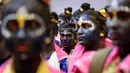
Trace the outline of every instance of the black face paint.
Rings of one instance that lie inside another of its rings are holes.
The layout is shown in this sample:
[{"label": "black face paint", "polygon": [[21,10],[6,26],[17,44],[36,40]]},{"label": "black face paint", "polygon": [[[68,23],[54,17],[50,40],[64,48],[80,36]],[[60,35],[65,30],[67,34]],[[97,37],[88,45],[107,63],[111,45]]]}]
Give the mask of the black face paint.
[{"label": "black face paint", "polygon": [[70,54],[71,50],[74,49],[76,38],[74,28],[73,29],[73,24],[71,23],[66,23],[66,24],[59,26],[59,30],[60,36],[61,45],[63,49],[66,53]]},{"label": "black face paint", "polygon": [[98,34],[100,34],[99,31],[99,26],[97,22],[93,17],[93,16],[90,15],[86,13],[86,14],[81,15],[78,22],[77,27],[78,25],[77,38],[80,44],[84,45],[85,46],[93,46],[91,44],[95,45],[94,44],[99,40],[100,35]]},{"label": "black face paint", "polygon": [[65,24],[65,23],[69,22],[69,21],[62,18],[59,18],[58,22],[58,26],[61,25]]},{"label": "black face paint", "polygon": [[[114,42],[116,45],[123,43],[124,43],[126,42],[121,42],[122,37],[125,35],[125,37],[129,35],[127,34],[126,36],[125,32],[126,34],[129,28],[130,14],[130,12],[127,12],[126,9],[128,10],[129,8],[127,6],[123,7],[125,6],[120,6],[119,9],[119,11],[117,11],[115,17],[114,14],[111,13],[111,18],[110,16],[107,20],[107,26],[109,31],[108,34]],[[127,39],[126,41],[128,41]]]},{"label": "black face paint", "polygon": [[[47,49],[46,47],[47,47],[46,43],[43,41],[48,37],[50,37],[46,32],[51,29],[47,28],[50,27],[49,22],[49,10],[48,6],[41,3],[40,2],[40,1],[33,0],[29,2],[25,0],[18,0],[14,1],[13,1],[5,7],[3,15],[2,14],[3,20],[2,27],[1,31],[3,36],[4,36],[5,41],[5,45],[8,50],[18,59],[26,60],[27,59],[32,57],[37,54],[39,55],[42,52],[43,48],[43,47]],[[36,3],[35,4],[35,5],[32,4]],[[52,40],[51,37],[50,40]],[[15,8],[16,7],[18,8]]]},{"label": "black face paint", "polygon": [[61,43],[64,48],[68,47],[72,47],[74,44],[74,33],[73,33],[71,28],[62,28],[60,32],[60,34],[61,38],[60,36]]},{"label": "black face paint", "polygon": [[124,1],[120,3],[122,4],[118,7],[118,9],[114,11],[116,11],[115,15],[112,10],[111,12],[111,16],[107,19],[107,24],[109,32],[110,37],[111,37],[114,42],[119,48],[119,54],[122,60],[123,59],[130,53],[129,47],[130,49],[129,45],[130,41],[129,37],[130,37],[129,31],[130,33],[130,8],[129,4],[130,2],[127,0],[128,1],[122,0]]}]

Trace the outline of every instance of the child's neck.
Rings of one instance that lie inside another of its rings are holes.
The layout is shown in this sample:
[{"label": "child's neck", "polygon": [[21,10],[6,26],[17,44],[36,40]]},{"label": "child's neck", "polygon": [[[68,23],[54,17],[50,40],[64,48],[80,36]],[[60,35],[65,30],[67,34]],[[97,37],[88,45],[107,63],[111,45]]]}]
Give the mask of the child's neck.
[{"label": "child's neck", "polygon": [[39,65],[42,60],[40,56],[40,55],[32,59],[24,60],[19,60],[14,58],[14,62],[13,63],[14,67],[13,67],[15,72],[18,73],[36,73],[37,69],[38,69]]}]

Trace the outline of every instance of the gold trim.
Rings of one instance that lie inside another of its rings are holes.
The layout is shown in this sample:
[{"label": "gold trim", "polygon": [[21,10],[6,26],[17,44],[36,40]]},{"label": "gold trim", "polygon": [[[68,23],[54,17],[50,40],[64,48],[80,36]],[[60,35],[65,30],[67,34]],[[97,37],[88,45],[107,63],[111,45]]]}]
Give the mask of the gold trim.
[{"label": "gold trim", "polygon": [[108,15],[105,9],[101,9],[99,12],[101,13],[103,17],[107,18],[108,16]]}]

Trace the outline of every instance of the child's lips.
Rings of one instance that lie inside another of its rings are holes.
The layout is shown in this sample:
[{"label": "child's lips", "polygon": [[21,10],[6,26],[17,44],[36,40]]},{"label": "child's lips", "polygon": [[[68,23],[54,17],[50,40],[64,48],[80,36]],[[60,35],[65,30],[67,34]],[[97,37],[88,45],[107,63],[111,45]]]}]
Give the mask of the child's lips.
[{"label": "child's lips", "polygon": [[24,45],[20,45],[16,46],[16,50],[20,52],[27,52],[29,49],[27,45],[25,43]]}]

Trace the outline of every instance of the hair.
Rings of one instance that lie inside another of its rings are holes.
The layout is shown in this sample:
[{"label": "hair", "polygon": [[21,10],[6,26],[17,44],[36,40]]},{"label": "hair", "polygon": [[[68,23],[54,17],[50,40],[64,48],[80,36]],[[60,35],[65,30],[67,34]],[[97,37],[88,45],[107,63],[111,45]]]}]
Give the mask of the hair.
[{"label": "hair", "polygon": [[81,6],[82,9],[85,10],[89,10],[90,8],[90,4],[88,3],[83,3]]},{"label": "hair", "polygon": [[64,24],[59,26],[59,30],[60,32],[62,28],[71,28],[72,29],[71,32],[75,34],[74,28],[74,24],[72,23],[66,23]]},{"label": "hair", "polygon": [[66,19],[64,20],[69,20],[70,22],[72,15],[71,14],[61,13],[59,16],[59,18]]},{"label": "hair", "polygon": [[64,9],[65,11],[68,10],[71,14],[72,12],[72,7],[68,7]]},{"label": "hair", "polygon": [[50,16],[51,20],[53,18],[57,20],[58,20],[58,14],[55,12],[51,12]]}]

